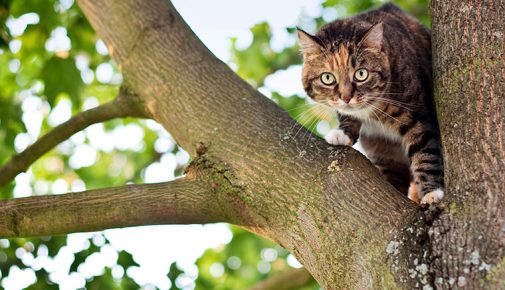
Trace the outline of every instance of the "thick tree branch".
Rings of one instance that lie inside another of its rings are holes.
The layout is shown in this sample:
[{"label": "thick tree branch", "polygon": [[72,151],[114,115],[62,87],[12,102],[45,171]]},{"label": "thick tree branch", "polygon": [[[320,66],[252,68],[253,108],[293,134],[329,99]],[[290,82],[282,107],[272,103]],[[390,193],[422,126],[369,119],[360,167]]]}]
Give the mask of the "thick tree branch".
[{"label": "thick tree branch", "polygon": [[4,238],[11,237],[43,236],[75,232],[96,231],[111,228],[145,225],[172,224],[210,223],[227,221],[208,187],[199,180],[184,178],[168,182],[155,184],[129,185],[120,187],[99,189],[61,195],[53,195],[22,198],[0,201],[0,237]]},{"label": "thick tree branch", "polygon": [[254,286],[249,290],[295,290],[307,285],[313,281],[313,279],[309,272],[304,268],[297,269],[293,269],[288,271],[272,277]]},{"label": "thick tree branch", "polygon": [[86,111],[80,113],[74,116],[70,119],[54,128],[28,147],[22,152],[14,156],[4,165],[0,169],[0,188],[11,181],[18,174],[27,170],[31,164],[60,143],[66,140],[76,133],[91,125],[116,118],[133,117],[146,117],[146,114],[139,109],[121,94],[112,101]]},{"label": "thick tree branch", "polygon": [[249,230],[270,238],[292,252],[324,289],[340,289],[399,288],[392,277],[390,262],[385,263],[386,247],[395,233],[417,209],[389,185],[367,159],[353,149],[330,146],[320,139],[312,136],[293,122],[289,115],[242,80],[225,64],[214,57],[187,26],[169,1],[111,0],[98,1],[80,0],[79,4],[91,24],[107,45],[112,56],[122,71],[126,85],[142,99],[153,118],[167,129],[182,147],[195,156],[198,143],[207,147],[206,160],[216,169],[215,182],[220,187],[232,187],[224,197],[235,216]]}]

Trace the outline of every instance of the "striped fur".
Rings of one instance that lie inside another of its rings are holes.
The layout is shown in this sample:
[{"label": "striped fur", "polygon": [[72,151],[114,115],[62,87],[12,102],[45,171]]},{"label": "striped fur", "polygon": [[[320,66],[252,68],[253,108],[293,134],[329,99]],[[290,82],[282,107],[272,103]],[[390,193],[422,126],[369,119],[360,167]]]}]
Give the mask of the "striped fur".
[{"label": "striped fur", "polygon": [[[392,4],[387,4],[379,8],[347,19],[337,20],[326,25],[314,36],[299,29],[298,34],[304,58],[302,73],[302,81],[305,89],[311,98],[329,106],[337,111],[340,122],[339,128],[355,143],[359,139],[368,157],[386,178],[400,191],[423,203],[439,202],[443,195],[443,169],[439,131],[433,99],[432,88],[430,34],[419,22]],[[333,74],[335,82],[331,84],[324,83],[321,76],[324,72]],[[341,138],[325,138],[333,144],[340,145],[338,140],[348,140]],[[358,69],[366,69],[366,80],[361,80],[364,73],[358,74]]]}]

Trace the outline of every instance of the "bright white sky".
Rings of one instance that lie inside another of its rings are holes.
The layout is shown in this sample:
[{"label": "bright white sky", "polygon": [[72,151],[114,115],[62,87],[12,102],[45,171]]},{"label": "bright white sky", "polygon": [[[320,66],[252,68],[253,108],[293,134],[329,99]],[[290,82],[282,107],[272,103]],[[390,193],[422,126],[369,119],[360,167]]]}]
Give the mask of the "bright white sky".
[{"label": "bright white sky", "polygon": [[299,19],[301,15],[310,16],[316,16],[320,15],[320,6],[321,0],[304,0],[276,1],[266,0],[244,1],[222,0],[205,1],[189,0],[174,0],[173,2],[179,12],[199,37],[214,53],[218,57],[226,61],[229,59],[229,43],[228,38],[233,37],[238,37],[239,45],[246,47],[252,40],[252,36],[248,29],[253,25],[262,21],[267,21],[273,29],[274,37],[271,44],[275,47],[280,48],[284,47],[288,43],[293,43],[294,39],[289,39],[285,31],[285,27],[293,27],[299,24]]},{"label": "bright white sky", "polygon": [[[155,226],[109,230],[105,231],[105,236],[110,240],[112,247],[102,247],[102,251],[88,258],[84,266],[79,268],[79,274],[67,275],[74,253],[86,247],[86,238],[93,237],[93,233],[69,235],[68,245],[62,248],[54,260],[44,257],[44,250],[35,260],[32,253],[18,252],[25,264],[55,270],[50,278],[59,283],[62,289],[76,289],[84,286],[84,278],[100,272],[106,265],[114,265],[118,250],[126,250],[132,254],[141,267],[128,270],[128,274],[147,289],[152,289],[148,285],[154,285],[160,289],[167,289],[171,286],[166,274],[169,265],[175,261],[195,277],[197,272],[194,263],[205,249],[230,242],[231,234],[226,224],[183,226]],[[321,0],[299,0],[281,1],[263,0],[247,1],[225,0],[204,1],[190,0],[173,0],[174,5],[199,37],[211,50],[217,56],[227,63],[229,59],[230,37],[237,37],[239,46],[245,47],[253,40],[249,28],[260,21],[268,21],[273,29],[272,47],[279,50],[295,41],[285,31],[285,27],[293,27],[300,24],[300,15],[310,18],[319,15]],[[73,168],[90,165],[96,157],[96,149],[108,151],[115,149],[138,148],[142,142],[143,134],[136,125],[120,129],[108,136],[104,132],[102,125],[96,125],[72,137],[71,142],[80,145],[69,160]],[[45,107],[37,97],[26,97],[23,106],[24,120],[28,128],[28,134],[21,135],[16,140],[16,147],[19,152],[39,136],[42,117],[41,108]],[[274,90],[287,95],[303,92],[300,82],[300,67],[293,67],[283,72],[279,72],[265,81],[266,89]],[[184,164],[188,157],[185,153],[176,154],[163,154],[161,162],[151,165],[146,171],[145,182],[157,182],[174,179],[173,174],[159,174],[168,172],[167,168],[175,168],[176,163]],[[1,286],[5,289],[21,289],[33,283],[35,278],[33,271],[22,271],[17,268],[12,268]],[[47,192],[62,193],[71,190],[84,190],[86,185],[78,182],[70,185],[63,180],[58,180],[49,189],[47,184],[36,184],[35,190],[38,194]],[[70,50],[70,44],[64,28],[58,28],[46,44],[48,50]],[[69,118],[71,113],[69,103],[61,102],[49,117],[50,124],[58,124]],[[18,197],[27,195],[32,192],[29,183],[31,172],[17,176],[17,185],[14,194]],[[152,122],[147,125],[160,132],[160,137],[156,144],[161,153],[175,145],[169,136],[158,125]],[[116,81],[109,64],[103,64],[95,73],[98,80]],[[23,21],[12,22],[11,31],[16,29],[22,32],[27,23],[38,23],[38,16],[32,14]],[[82,69],[82,75],[85,82],[92,80],[94,73]],[[124,134],[131,136],[129,144],[114,141],[126,139],[114,137]],[[113,274],[120,278],[126,270],[120,268],[113,268]],[[186,284],[186,289],[193,289],[192,283],[193,279],[187,279]],[[86,101],[90,107],[95,106],[96,99],[91,98]],[[98,235],[92,241],[99,246],[103,243]],[[97,50],[104,54],[103,43],[98,42]],[[301,23],[307,30],[313,31],[315,27],[308,27],[311,23]],[[86,59],[78,60],[78,66],[86,67]],[[21,44],[14,41],[11,45],[11,50],[15,50]],[[84,144],[85,133],[90,140],[91,146]],[[64,0],[64,5],[70,7],[72,0]],[[0,240],[0,247],[6,244],[7,240]],[[292,257],[289,263],[296,265]],[[59,149],[65,150],[64,143]],[[330,18],[334,15],[324,15]]]}]

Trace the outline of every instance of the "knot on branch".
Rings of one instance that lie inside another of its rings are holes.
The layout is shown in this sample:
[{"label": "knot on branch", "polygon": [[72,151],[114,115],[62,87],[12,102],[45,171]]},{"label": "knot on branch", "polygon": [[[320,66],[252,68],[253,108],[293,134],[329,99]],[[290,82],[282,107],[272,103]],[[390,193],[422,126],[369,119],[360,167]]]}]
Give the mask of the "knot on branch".
[{"label": "knot on branch", "polygon": [[198,142],[196,146],[196,152],[198,156],[200,156],[206,153],[207,149],[206,145],[202,142]]},{"label": "knot on branch", "polygon": [[119,93],[115,100],[115,104],[128,116],[139,118],[148,118],[153,119],[153,115],[149,110],[147,105],[145,102],[145,98],[141,98],[136,92],[127,85],[127,80],[121,85]]},{"label": "knot on branch", "polygon": [[221,206],[220,211],[233,223],[239,225],[249,225],[258,221],[258,216],[254,212],[253,207],[249,204],[250,198],[246,193],[246,187],[235,175],[234,171],[229,164],[220,160],[211,154],[203,142],[200,142],[196,148],[198,156],[190,163],[185,172],[188,178],[202,180],[214,194]]},{"label": "knot on branch", "polygon": [[[8,228],[13,235],[15,237],[21,236],[20,235],[19,224],[20,220],[20,216],[17,209],[15,208],[11,208],[11,210],[8,209],[9,208],[8,206],[6,212],[7,210],[8,219],[9,223],[8,224]],[[1,213],[0,215],[1,217]]]},{"label": "knot on branch", "polygon": [[234,174],[233,171],[226,162],[218,160],[207,153],[207,147],[205,147],[204,143],[199,143],[196,150],[198,155],[188,166],[185,171],[186,175],[191,178],[195,178],[211,182],[212,188],[229,193],[236,193],[241,191],[245,188]]}]

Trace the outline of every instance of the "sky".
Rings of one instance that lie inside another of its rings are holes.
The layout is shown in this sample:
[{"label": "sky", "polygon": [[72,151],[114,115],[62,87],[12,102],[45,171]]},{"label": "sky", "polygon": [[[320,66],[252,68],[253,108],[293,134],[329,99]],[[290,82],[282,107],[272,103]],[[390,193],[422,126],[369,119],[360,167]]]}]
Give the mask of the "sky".
[{"label": "sky", "polygon": [[[61,289],[77,289],[84,286],[85,278],[99,273],[107,266],[114,265],[118,251],[125,250],[132,254],[135,260],[140,266],[128,270],[128,274],[141,285],[153,285],[161,289],[168,289],[171,283],[166,276],[166,270],[172,262],[177,261],[179,266],[192,275],[185,283],[187,289],[193,289],[192,284],[197,272],[194,262],[208,248],[216,247],[229,242],[232,236],[226,224],[213,224],[213,225],[165,226],[152,226],[106,230],[103,235],[110,241],[111,246],[104,246],[100,253],[95,253],[72,275],[67,274],[74,253],[87,247],[89,237],[96,246],[104,244],[103,236],[92,233],[72,234],[68,236],[67,246],[63,247],[53,261],[42,248],[35,259],[31,253],[20,251],[16,253],[26,264],[38,268],[52,269],[51,279],[60,284]],[[206,1],[188,0],[174,0],[173,3],[179,12],[196,34],[215,55],[225,62],[230,61],[230,37],[237,37],[238,47],[246,47],[253,40],[249,28],[258,22],[267,21],[273,29],[272,47],[278,50],[297,41],[286,33],[285,28],[300,25],[310,32],[316,28],[300,22],[300,16],[313,17],[320,15],[320,0],[289,0],[279,1],[265,0],[245,1],[223,0]],[[90,165],[96,158],[97,149],[108,151],[115,149],[137,148],[142,141],[143,134],[135,124],[106,134],[101,124],[96,124],[73,136],[71,142],[79,145],[70,159],[70,165],[74,168]],[[39,136],[42,118],[40,98],[27,97],[23,106],[23,119],[27,125],[28,133],[20,135],[16,140],[16,148],[19,152]],[[266,78],[264,92],[270,90],[279,92],[284,95],[304,94],[300,81],[301,68],[297,65]],[[185,164],[189,157],[185,152],[174,154],[163,154],[160,162],[152,164],[146,169],[145,182],[157,182],[173,180],[174,176],[168,168],[175,168],[177,164]],[[24,288],[36,280],[33,271],[12,268],[0,286],[7,290]],[[35,184],[35,192],[40,193],[60,193],[84,190],[86,185],[79,183],[68,185],[63,180],[57,181],[50,188],[45,184]],[[160,136],[155,145],[160,152],[168,151],[175,143],[164,129],[154,122],[148,120],[147,125],[152,129],[158,132]],[[45,45],[47,50],[69,49],[69,41],[64,28],[53,32],[52,36]],[[50,115],[48,120],[51,125],[57,125],[67,120],[71,115],[70,103],[60,102]],[[16,197],[26,196],[33,192],[30,183],[31,171],[17,175],[14,193]],[[32,14],[11,22],[10,29],[22,31],[27,23],[35,23],[39,21],[38,16]],[[114,76],[109,64],[105,64],[96,71],[96,79],[104,80],[120,81],[120,77]],[[126,273],[124,269],[115,267],[112,274],[120,277]],[[96,46],[99,53],[106,54],[104,43],[98,42]],[[127,134],[131,137],[127,143],[114,141],[126,139],[115,137]],[[96,100],[86,99],[87,106],[92,107],[97,105]],[[287,261],[294,266],[300,266],[292,256]],[[64,0],[64,5],[73,5],[72,0]],[[83,80],[94,76],[83,73]],[[0,239],[0,247],[9,241]],[[90,144],[84,144],[85,136],[90,140]],[[334,15],[326,15],[330,19]]]},{"label": "sky", "polygon": [[282,48],[287,43],[291,43],[295,40],[289,38],[285,30],[286,27],[294,27],[299,24],[300,15],[315,16],[320,15],[320,8],[319,4],[323,1],[313,0],[267,1],[269,0],[244,1],[222,0],[207,1],[185,0],[174,0],[173,3],[179,12],[197,35],[215,55],[225,61],[229,60],[229,43],[228,39],[231,37],[238,37],[238,44],[243,47],[247,46],[252,40],[252,35],[249,31],[250,26],[263,21],[267,21],[272,26],[274,37],[271,41],[274,48]]}]

